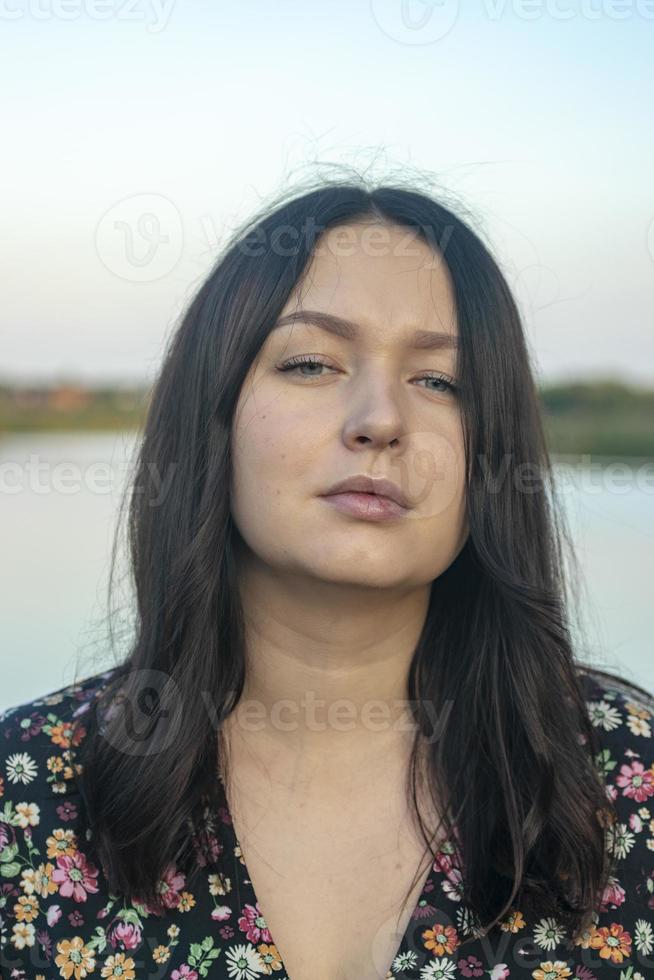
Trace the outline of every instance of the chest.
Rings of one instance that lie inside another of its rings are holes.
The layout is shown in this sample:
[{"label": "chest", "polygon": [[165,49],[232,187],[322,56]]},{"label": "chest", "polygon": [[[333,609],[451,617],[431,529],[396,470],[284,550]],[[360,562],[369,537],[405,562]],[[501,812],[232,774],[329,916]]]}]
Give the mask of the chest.
[{"label": "chest", "polygon": [[400,787],[379,801],[362,793],[350,799],[300,798],[267,794],[266,805],[244,794],[231,795],[230,810],[242,857],[262,914],[290,980],[384,980],[424,887],[431,865],[424,843],[415,829]]}]

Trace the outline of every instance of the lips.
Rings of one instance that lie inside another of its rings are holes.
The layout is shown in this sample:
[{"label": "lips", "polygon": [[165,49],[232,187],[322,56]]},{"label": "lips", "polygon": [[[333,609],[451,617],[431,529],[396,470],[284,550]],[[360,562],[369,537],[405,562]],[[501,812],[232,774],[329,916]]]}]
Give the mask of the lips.
[{"label": "lips", "polygon": [[393,482],[384,478],[375,478],[362,474],[343,479],[332,486],[324,495],[325,496],[348,492],[373,494],[377,496],[388,498],[403,507],[408,509],[410,505],[404,492]]}]

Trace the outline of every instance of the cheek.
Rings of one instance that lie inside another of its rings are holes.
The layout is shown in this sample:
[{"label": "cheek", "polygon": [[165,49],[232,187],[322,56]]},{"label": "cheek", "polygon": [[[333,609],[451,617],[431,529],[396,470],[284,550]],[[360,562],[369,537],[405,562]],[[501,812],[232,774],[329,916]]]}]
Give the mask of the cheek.
[{"label": "cheek", "polygon": [[437,431],[429,430],[415,433],[411,448],[405,456],[397,458],[391,471],[394,479],[401,483],[408,495],[413,501],[420,519],[430,521],[453,520],[461,509],[465,486],[465,463],[462,439],[457,427],[443,427]]},{"label": "cheek", "polygon": [[276,401],[257,396],[247,401],[232,430],[233,499],[235,507],[253,509],[278,510],[290,505],[291,498],[296,499],[303,486],[309,493],[311,489],[309,477],[314,470],[313,463],[319,454],[319,434],[301,411],[281,407]]}]

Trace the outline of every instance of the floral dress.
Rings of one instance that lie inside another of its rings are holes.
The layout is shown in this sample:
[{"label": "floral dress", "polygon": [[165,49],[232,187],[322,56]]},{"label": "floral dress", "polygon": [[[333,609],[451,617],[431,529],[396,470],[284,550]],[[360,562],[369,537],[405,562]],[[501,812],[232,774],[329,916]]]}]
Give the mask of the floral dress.
[{"label": "floral dress", "polygon": [[[171,865],[158,885],[167,910],[164,915],[109,891],[102,872],[85,853],[85,840],[77,839],[72,827],[82,801],[76,788],[75,750],[86,734],[82,723],[73,745],[72,722],[89,709],[92,698],[112,674],[111,669],[0,714],[0,976],[5,980],[97,977],[190,980],[206,977],[222,980],[289,979],[250,880],[226,805],[204,813],[214,858],[191,891],[183,872]],[[555,918],[528,919],[519,907],[485,936],[460,896],[461,875],[455,847],[446,840],[438,852],[386,980],[454,980],[458,978],[558,980],[653,980],[654,969],[654,698],[641,700],[619,682],[579,668],[591,720],[600,734],[602,750],[596,761],[620,818],[606,833],[608,846],[619,860],[617,873],[604,893],[593,927],[573,943]],[[316,966],[320,973],[320,940],[316,929]]]}]

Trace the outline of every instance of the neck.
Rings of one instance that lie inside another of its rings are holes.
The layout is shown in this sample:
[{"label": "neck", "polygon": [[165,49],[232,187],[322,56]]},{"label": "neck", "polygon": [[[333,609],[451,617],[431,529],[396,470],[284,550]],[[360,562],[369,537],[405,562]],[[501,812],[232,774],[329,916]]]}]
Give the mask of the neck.
[{"label": "neck", "polygon": [[405,759],[416,734],[407,699],[407,674],[427,615],[430,585],[393,591],[312,580],[305,577],[270,574],[270,570],[255,564],[244,571],[239,580],[246,625],[246,680],[241,699],[222,727],[231,754],[237,746],[269,767],[327,767],[386,764],[392,759]]}]

